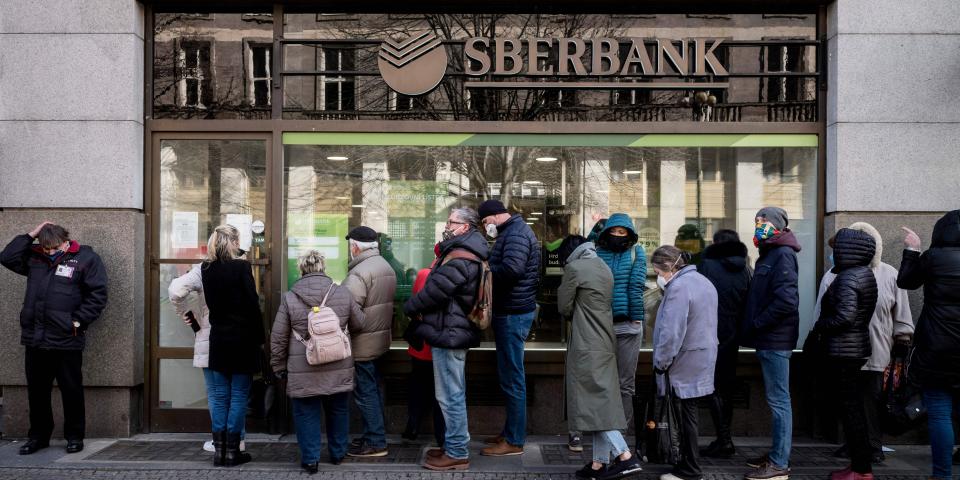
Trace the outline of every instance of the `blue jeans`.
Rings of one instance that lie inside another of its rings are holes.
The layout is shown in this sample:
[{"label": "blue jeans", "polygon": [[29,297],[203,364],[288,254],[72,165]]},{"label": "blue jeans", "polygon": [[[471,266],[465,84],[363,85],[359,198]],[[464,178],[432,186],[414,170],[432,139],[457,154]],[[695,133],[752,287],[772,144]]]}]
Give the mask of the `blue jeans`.
[{"label": "blue jeans", "polygon": [[526,392],[524,362],[524,343],[529,333],[536,311],[522,314],[499,316],[493,318],[493,328],[496,342],[497,368],[500,386],[506,398],[506,419],[501,434],[510,445],[521,446],[525,445],[526,429]]},{"label": "blue jeans", "polygon": [[249,393],[252,382],[252,374],[225,374],[208,368],[204,370],[207,384],[209,409],[211,419],[212,431],[216,432],[225,430],[231,433],[240,433],[244,431],[248,402]]},{"label": "blue jeans", "polygon": [[354,363],[355,369],[355,379],[354,400],[361,414],[363,427],[363,437],[364,443],[374,448],[381,449],[387,446],[384,421],[382,397],[379,387],[376,369],[373,361],[358,361]]},{"label": "blue jeans", "polygon": [[954,444],[954,434],[952,422],[952,415],[955,409],[960,416],[960,394],[933,388],[924,388],[923,393],[923,401],[928,413],[928,426],[931,449],[932,477],[947,480],[952,478],[952,452]]},{"label": "blue jeans", "polygon": [[[214,381],[213,378],[213,371],[208,368],[202,368],[203,373],[207,392],[208,402],[209,407],[207,407],[212,409],[212,405],[214,405],[213,393],[213,389],[212,385]],[[241,430],[241,439],[245,438],[245,421],[243,427]]]},{"label": "blue jeans", "polygon": [[466,400],[465,369],[467,349],[448,349],[432,347],[433,365],[436,398],[443,413],[446,426],[444,443],[443,447],[448,456],[455,459],[465,459],[469,457],[468,446],[470,439],[468,431]]},{"label": "blue jeans", "polygon": [[773,445],[769,455],[771,463],[780,468],[787,468],[789,464],[790,453],[792,445],[792,410],[789,386],[789,372],[791,351],[769,350],[757,350],[756,354],[760,362],[764,382],[766,398],[772,414],[772,428]]},{"label": "blue jeans", "polygon": [[322,415],[325,423],[329,451],[331,459],[341,459],[346,455],[349,431],[349,391],[330,395],[324,395],[302,398],[292,398],[293,415],[300,452],[301,462],[306,464],[315,463],[319,460],[322,443],[321,420]]},{"label": "blue jeans", "polygon": [[624,438],[620,431],[616,430],[611,430],[607,431],[598,431],[593,433],[593,461],[607,465],[624,453],[629,450]]}]

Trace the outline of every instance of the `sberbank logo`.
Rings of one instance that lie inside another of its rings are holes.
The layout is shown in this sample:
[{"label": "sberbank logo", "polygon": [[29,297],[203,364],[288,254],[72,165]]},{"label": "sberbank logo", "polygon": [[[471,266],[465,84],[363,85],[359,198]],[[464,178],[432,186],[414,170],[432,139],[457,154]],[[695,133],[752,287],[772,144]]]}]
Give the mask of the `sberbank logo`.
[{"label": "sberbank logo", "polygon": [[382,42],[378,58],[378,65],[381,76],[387,85],[395,91],[405,95],[421,95],[434,89],[442,80],[445,74],[448,61],[447,53],[440,40],[434,32],[426,32],[401,41],[387,38]]}]

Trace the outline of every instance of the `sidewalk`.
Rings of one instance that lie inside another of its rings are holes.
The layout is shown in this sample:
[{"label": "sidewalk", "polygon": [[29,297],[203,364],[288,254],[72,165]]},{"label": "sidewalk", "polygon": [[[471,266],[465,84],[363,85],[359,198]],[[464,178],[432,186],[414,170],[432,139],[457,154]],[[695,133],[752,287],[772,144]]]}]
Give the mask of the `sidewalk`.
[{"label": "sidewalk", "polygon": [[[33,479],[80,480],[106,478],[145,480],[235,479],[240,480],[309,478],[300,472],[294,436],[249,435],[248,450],[255,459],[252,463],[232,468],[213,468],[209,453],[202,450],[202,444],[209,436],[197,434],[144,434],[128,439],[87,439],[84,452],[71,455],[65,454],[63,440],[54,442],[51,447],[29,456],[17,455],[22,442],[8,439],[0,440],[0,479]],[[525,479],[538,480],[574,478],[573,472],[590,459],[590,446],[586,445],[583,454],[573,454],[566,449],[566,436],[538,436],[529,438],[523,456],[496,458],[479,456],[481,438],[476,438],[471,447],[471,469],[465,472],[447,473],[430,472],[419,466],[428,444],[404,442],[397,437],[389,437],[390,454],[386,457],[371,459],[346,459],[340,467],[329,464],[325,456],[321,461],[321,475],[314,478],[333,479],[423,479],[482,480]],[[816,443],[794,443],[791,479],[825,479],[830,471],[845,466],[845,461],[830,456],[836,446]],[[874,474],[884,479],[926,479],[929,473],[929,446],[892,446],[896,451],[888,454],[883,465],[875,467]],[[706,479],[740,480],[746,469],[744,459],[765,453],[768,440],[757,438],[735,439],[738,449],[737,457],[727,460],[702,459]],[[632,478],[655,479],[670,468],[662,465],[645,465],[643,473]]]}]

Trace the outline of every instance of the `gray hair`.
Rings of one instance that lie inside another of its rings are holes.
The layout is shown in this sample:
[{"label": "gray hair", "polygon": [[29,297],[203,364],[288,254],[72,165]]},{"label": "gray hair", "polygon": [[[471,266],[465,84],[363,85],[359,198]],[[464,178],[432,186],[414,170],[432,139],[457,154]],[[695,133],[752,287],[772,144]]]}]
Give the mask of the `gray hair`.
[{"label": "gray hair", "polygon": [[298,256],[297,263],[302,276],[311,273],[323,273],[325,270],[325,258],[323,254],[316,250],[310,250]]},{"label": "gray hair", "polygon": [[378,248],[380,244],[376,241],[367,242],[359,241],[353,239],[349,239],[350,246],[356,246],[359,250],[361,252],[368,250]]},{"label": "gray hair", "polygon": [[480,221],[479,215],[476,210],[466,207],[460,207],[451,210],[451,214],[457,217],[461,221],[465,223],[474,229],[478,229]]},{"label": "gray hair", "polygon": [[664,271],[677,271],[688,265],[691,258],[688,252],[686,252],[672,245],[665,245],[658,248],[651,257],[651,264],[659,268]]}]

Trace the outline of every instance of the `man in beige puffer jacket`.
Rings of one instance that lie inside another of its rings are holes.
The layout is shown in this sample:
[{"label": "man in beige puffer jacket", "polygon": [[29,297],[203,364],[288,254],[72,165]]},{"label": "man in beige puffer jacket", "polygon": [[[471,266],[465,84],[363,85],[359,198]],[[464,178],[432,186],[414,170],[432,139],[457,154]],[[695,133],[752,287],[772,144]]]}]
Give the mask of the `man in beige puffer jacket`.
[{"label": "man in beige puffer jacket", "polygon": [[351,257],[348,276],[343,282],[365,314],[362,328],[351,330],[352,350],[355,366],[354,398],[361,413],[364,432],[363,436],[353,441],[347,454],[354,457],[378,457],[387,455],[382,395],[379,389],[375,361],[388,350],[392,339],[391,330],[394,308],[393,303],[396,286],[396,275],[389,263],[380,255],[376,232],[369,227],[360,226],[351,230],[347,236]]}]

